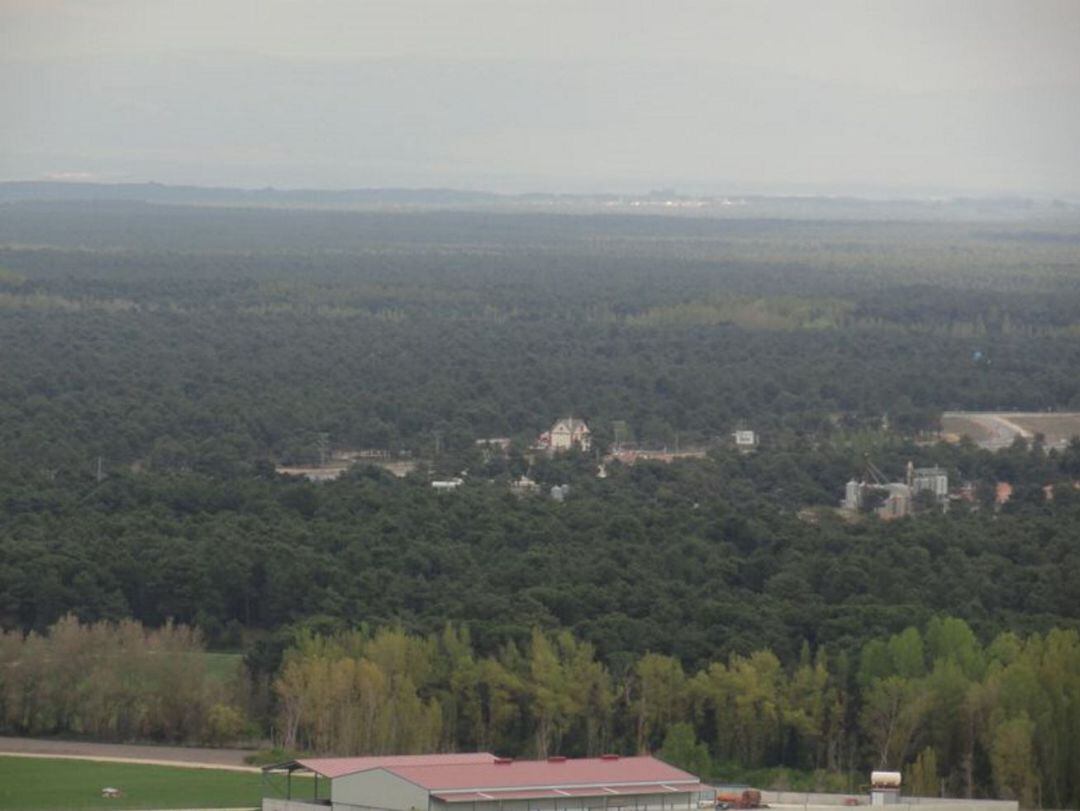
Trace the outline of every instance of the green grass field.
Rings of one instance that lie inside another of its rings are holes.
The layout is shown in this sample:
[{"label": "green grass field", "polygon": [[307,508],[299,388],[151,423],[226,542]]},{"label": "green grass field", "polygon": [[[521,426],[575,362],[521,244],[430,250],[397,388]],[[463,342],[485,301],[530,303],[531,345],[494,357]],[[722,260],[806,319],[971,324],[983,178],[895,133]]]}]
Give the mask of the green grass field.
[{"label": "green grass field", "polygon": [[[18,809],[22,811],[85,809],[255,808],[260,805],[262,793],[261,774],[110,762],[0,756],[0,809]],[[123,791],[119,799],[103,799],[100,790],[105,787],[114,787]]]},{"label": "green grass field", "polygon": [[205,658],[208,675],[219,682],[226,682],[234,676],[238,668],[242,666],[243,655],[238,653],[207,652],[201,655]]}]

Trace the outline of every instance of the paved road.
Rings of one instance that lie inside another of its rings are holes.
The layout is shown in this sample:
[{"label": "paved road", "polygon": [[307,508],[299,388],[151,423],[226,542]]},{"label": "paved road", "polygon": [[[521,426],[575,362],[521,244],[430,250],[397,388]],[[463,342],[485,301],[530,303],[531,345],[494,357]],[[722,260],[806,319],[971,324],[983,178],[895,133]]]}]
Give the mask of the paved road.
[{"label": "paved road", "polygon": [[31,756],[121,761],[126,762],[143,762],[168,765],[250,771],[259,770],[244,763],[244,757],[252,752],[245,750],[167,746],[76,742],[10,737],[0,737],[0,754],[13,754]]}]

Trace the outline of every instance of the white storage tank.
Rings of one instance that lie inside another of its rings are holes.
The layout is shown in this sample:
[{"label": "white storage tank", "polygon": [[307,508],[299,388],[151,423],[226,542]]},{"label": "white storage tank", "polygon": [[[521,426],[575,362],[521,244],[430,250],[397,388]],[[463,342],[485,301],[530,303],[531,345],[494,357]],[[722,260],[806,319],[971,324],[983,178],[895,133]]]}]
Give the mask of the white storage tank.
[{"label": "white storage tank", "polygon": [[896,771],[872,771],[871,776],[871,806],[891,805],[899,802],[899,796],[901,784],[901,773]]}]

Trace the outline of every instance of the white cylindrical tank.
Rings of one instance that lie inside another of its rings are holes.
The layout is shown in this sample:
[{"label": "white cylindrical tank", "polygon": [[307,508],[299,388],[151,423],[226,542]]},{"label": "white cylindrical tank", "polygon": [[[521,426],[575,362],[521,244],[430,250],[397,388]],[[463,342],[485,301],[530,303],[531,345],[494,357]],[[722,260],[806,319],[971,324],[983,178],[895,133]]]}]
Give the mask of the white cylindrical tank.
[{"label": "white cylindrical tank", "polygon": [[899,789],[901,785],[901,773],[896,771],[873,771],[871,774],[871,788]]}]

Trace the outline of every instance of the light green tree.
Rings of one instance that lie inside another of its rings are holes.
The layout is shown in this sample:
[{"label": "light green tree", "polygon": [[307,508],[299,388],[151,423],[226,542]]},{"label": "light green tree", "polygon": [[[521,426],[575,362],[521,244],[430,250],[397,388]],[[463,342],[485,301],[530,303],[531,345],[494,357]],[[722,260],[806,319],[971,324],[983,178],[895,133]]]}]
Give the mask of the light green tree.
[{"label": "light green tree", "polygon": [[897,676],[892,676],[875,681],[864,695],[860,720],[863,731],[870,744],[874,760],[878,768],[898,767],[905,761],[908,750],[925,717],[929,705],[928,696],[922,683]]},{"label": "light green tree", "polygon": [[712,765],[708,747],[703,742],[698,742],[693,726],[686,722],[680,722],[669,726],[662,746],[658,754],[662,760],[685,770],[695,775],[706,777],[712,774]]},{"label": "light green tree", "polygon": [[990,757],[996,789],[1001,796],[1018,800],[1023,808],[1034,808],[1039,781],[1035,761],[1034,743],[1035,725],[1025,712],[1013,719],[999,723],[993,730]]},{"label": "light green tree", "polygon": [[646,754],[655,743],[655,737],[663,732],[670,725],[684,719],[687,708],[686,676],[680,663],[675,658],[649,653],[642,657],[635,668],[637,713],[636,746],[639,753]]},{"label": "light green tree", "polygon": [[905,781],[909,793],[918,797],[934,797],[939,796],[940,792],[937,757],[936,752],[933,747],[927,747],[919,753],[910,770],[910,777]]}]

